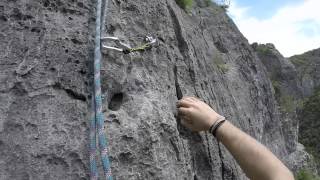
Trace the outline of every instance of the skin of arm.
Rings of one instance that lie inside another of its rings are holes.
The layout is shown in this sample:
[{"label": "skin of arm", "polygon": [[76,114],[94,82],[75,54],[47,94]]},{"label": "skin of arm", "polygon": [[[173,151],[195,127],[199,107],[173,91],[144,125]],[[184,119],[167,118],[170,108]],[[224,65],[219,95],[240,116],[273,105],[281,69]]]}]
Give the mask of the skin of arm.
[{"label": "skin of arm", "polygon": [[[233,156],[249,179],[256,180],[295,180],[289,169],[273,154],[263,145],[233,125],[228,121],[227,121],[218,128],[216,135],[217,137]],[[219,120],[222,116],[215,112],[210,106],[196,98],[192,97],[185,97],[177,102],[178,114],[182,118],[181,123],[192,131],[207,131],[215,122]]]}]

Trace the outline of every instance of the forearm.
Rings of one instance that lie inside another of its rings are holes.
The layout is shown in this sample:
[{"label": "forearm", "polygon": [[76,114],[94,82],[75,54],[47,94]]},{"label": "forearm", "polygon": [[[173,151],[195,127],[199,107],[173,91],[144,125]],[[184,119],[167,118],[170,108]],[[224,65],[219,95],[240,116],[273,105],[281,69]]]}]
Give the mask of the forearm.
[{"label": "forearm", "polygon": [[274,156],[267,148],[245,133],[240,130],[227,121],[217,130],[217,137],[231,153],[237,161],[243,170],[250,179],[269,180],[277,179],[288,180],[293,180],[293,177],[290,171],[283,165],[281,161]]}]

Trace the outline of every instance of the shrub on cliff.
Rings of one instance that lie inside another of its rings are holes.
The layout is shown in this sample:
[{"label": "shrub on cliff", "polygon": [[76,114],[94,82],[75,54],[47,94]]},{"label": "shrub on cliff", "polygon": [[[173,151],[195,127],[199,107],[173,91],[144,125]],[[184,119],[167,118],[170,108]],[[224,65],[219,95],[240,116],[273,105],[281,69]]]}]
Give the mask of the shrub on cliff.
[{"label": "shrub on cliff", "polygon": [[189,10],[191,8],[193,4],[193,0],[176,0],[176,2],[181,8],[185,10]]},{"label": "shrub on cliff", "polygon": [[222,57],[219,53],[215,53],[214,58],[213,56],[213,61],[215,65],[216,65],[219,70],[220,71],[224,74],[228,72],[229,70],[229,66],[224,62]]},{"label": "shrub on cliff", "polygon": [[271,48],[265,45],[259,45],[258,47],[257,45],[256,51],[263,55],[272,55],[273,54]]}]

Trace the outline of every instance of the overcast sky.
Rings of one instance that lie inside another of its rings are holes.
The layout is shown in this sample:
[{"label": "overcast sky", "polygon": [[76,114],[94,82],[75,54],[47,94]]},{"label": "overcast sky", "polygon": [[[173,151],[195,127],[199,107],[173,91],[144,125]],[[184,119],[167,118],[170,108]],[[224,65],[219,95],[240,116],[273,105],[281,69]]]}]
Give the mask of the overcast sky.
[{"label": "overcast sky", "polygon": [[280,52],[286,57],[288,57],[296,54],[300,54],[316,48],[320,48],[320,0],[231,0],[231,4],[228,10],[229,15],[235,22],[240,30],[251,43],[255,42],[262,43],[273,43]]}]

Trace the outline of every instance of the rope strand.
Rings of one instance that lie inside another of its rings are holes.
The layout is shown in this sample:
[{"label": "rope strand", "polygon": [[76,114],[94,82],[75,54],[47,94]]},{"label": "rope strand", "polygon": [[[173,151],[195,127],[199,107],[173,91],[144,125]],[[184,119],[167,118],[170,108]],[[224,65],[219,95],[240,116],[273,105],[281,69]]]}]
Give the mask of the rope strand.
[{"label": "rope strand", "polygon": [[[90,180],[94,180],[98,179],[98,172],[95,158],[96,156],[96,139],[98,136],[99,147],[105,178],[107,180],[112,180],[112,177],[110,163],[108,155],[107,142],[105,135],[104,124],[104,115],[102,111],[101,83],[100,68],[101,70],[101,29],[102,31],[101,24],[102,4],[101,0],[97,0],[96,13],[96,34],[95,39],[94,62],[94,93],[92,105],[92,111],[90,127],[90,165],[91,175]],[[107,0],[104,6],[107,7]],[[107,15],[105,11],[103,16]],[[104,24],[104,19],[103,22]],[[94,121],[93,119],[94,116]]]}]

